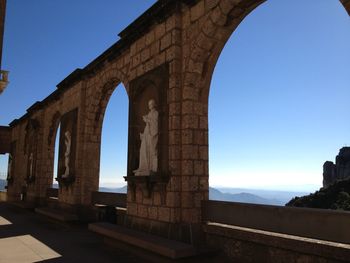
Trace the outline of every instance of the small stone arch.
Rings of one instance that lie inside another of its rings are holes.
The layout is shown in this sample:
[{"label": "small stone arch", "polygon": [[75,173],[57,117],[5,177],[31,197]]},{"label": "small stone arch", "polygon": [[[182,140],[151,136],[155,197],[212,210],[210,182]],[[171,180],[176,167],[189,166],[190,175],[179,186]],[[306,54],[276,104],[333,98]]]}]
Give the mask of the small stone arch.
[{"label": "small stone arch", "polygon": [[90,123],[87,125],[93,127],[93,135],[101,135],[102,124],[104,115],[110,98],[115,89],[119,86],[120,83],[123,83],[127,93],[129,96],[128,87],[128,83],[126,75],[120,71],[114,69],[110,69],[104,74],[111,77],[107,78],[103,78],[101,82],[102,84],[94,88],[92,86],[91,89],[93,90],[92,95],[90,100],[87,104],[87,113],[89,113],[91,117],[89,119]]},{"label": "small stone arch", "polygon": [[123,83],[127,93],[129,96],[128,89],[128,84],[126,75],[114,68],[107,69],[98,82],[97,86],[92,78],[87,87],[88,93],[86,111],[85,135],[84,152],[84,165],[83,169],[85,178],[82,183],[84,193],[82,203],[89,203],[91,191],[97,191],[99,184],[100,163],[101,149],[101,142],[102,126],[105,113],[108,103],[113,92],[118,87],[120,83]]}]

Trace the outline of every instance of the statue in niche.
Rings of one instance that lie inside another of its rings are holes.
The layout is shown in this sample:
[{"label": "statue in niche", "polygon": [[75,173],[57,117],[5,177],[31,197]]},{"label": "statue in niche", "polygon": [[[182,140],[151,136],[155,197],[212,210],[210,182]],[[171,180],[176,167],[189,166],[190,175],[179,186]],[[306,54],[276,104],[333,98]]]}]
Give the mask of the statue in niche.
[{"label": "statue in niche", "polygon": [[30,153],[29,160],[29,178],[32,178],[33,176],[33,163],[34,159],[33,157],[33,153]]},{"label": "statue in niche", "polygon": [[12,155],[10,152],[9,156],[8,169],[7,181],[8,180],[12,178],[12,158],[13,160]]},{"label": "statue in niche", "polygon": [[141,144],[140,148],[139,159],[139,169],[134,170],[135,176],[142,176],[149,175],[153,172],[157,172],[158,168],[157,144],[158,142],[158,112],[156,109],[156,103],[152,98],[148,103],[149,110],[148,114],[143,116],[143,120],[146,124],[145,128],[143,133],[140,133]]},{"label": "statue in niche", "polygon": [[69,131],[66,131],[65,134],[65,150],[66,148],[64,155],[65,167],[65,171],[63,175],[60,177],[65,178],[67,178],[68,177],[70,172],[69,167],[70,158],[71,146],[71,135]]}]

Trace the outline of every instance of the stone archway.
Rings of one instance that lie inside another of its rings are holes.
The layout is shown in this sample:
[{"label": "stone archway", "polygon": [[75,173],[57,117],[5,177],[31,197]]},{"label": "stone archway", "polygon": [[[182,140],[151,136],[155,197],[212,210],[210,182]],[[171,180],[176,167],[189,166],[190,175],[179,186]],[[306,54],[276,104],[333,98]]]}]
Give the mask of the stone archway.
[{"label": "stone archway", "polygon": [[[208,192],[209,188],[208,181],[209,177],[208,166],[208,106],[209,90],[213,72],[219,57],[225,45],[235,30],[247,15],[248,15],[266,0],[251,0],[247,1],[241,0],[236,1],[228,0],[207,2],[201,1],[193,7],[194,13],[202,11],[201,16],[194,22],[188,23],[183,34],[188,37],[186,44],[188,48],[184,51],[183,70],[182,109],[183,114],[182,133],[182,137],[183,149],[190,149],[182,152],[182,166],[183,170],[189,170],[189,174],[196,175],[196,179],[183,175],[183,184],[193,185],[182,189],[182,199],[189,203],[193,202],[193,194],[200,194],[202,200],[208,199]],[[200,210],[197,214],[193,208],[191,218],[184,219],[182,220],[195,222],[200,220]],[[346,0],[341,2],[349,14],[350,8],[350,1]],[[200,204],[193,204],[199,211]]]},{"label": "stone archway", "polygon": [[[106,73],[101,76],[98,80],[98,85],[94,85],[96,80],[94,77],[87,82],[86,90],[87,88],[87,94],[86,111],[86,122],[84,126],[84,137],[84,162],[82,170],[84,171],[84,178],[82,188],[82,203],[90,204],[92,191],[98,191],[99,185],[100,164],[101,148],[101,142],[102,126],[105,113],[108,103],[112,94],[116,88],[122,88],[118,86],[124,86],[128,95],[128,84],[126,75],[120,71],[113,69],[108,69]],[[122,83],[125,85],[120,85]]]}]

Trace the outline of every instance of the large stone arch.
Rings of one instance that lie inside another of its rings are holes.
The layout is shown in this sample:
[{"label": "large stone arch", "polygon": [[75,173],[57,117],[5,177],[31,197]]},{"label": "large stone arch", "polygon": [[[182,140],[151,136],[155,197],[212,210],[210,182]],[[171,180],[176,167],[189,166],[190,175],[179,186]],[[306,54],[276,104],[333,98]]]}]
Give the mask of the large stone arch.
[{"label": "large stone arch", "polygon": [[[197,33],[190,41],[190,50],[184,61],[184,76],[182,96],[183,100],[183,108],[187,109],[190,104],[192,110],[191,117],[194,122],[199,124],[196,126],[186,126],[186,123],[182,124],[184,129],[195,129],[195,133],[204,133],[208,136],[208,102],[210,85],[213,73],[218,59],[225,45],[235,30],[247,15],[248,15],[266,0],[250,0],[246,1],[242,0],[223,0],[221,1],[216,1],[210,6],[209,2],[205,5],[206,12],[203,16],[203,19],[199,19]],[[199,147],[204,147],[204,159],[207,158],[208,147],[207,143],[201,142]],[[346,0],[341,2],[349,14],[350,8],[350,1]]]},{"label": "large stone arch", "polygon": [[[222,0],[220,1],[199,1],[190,11],[191,14],[201,13],[200,17],[187,25],[184,29],[183,35],[187,38],[187,43],[182,43],[185,47],[183,57],[182,105],[182,144],[183,149],[190,149],[182,151],[182,161],[183,179],[182,199],[191,202],[193,194],[200,195],[200,199],[204,200],[208,199],[209,182],[208,155],[208,106],[209,90],[212,77],[217,61],[225,45],[235,30],[247,15],[248,15],[266,0]],[[182,216],[184,221],[195,222],[200,221],[200,204],[194,201],[196,209],[192,209],[191,214]],[[339,2],[341,2],[349,14],[350,8],[350,0],[344,0]]]},{"label": "large stone arch", "polygon": [[86,88],[88,94],[86,105],[85,131],[84,133],[85,137],[84,146],[84,163],[83,168],[84,172],[83,191],[85,194],[82,195],[83,198],[82,203],[89,204],[90,200],[91,191],[97,191],[99,186],[100,161],[101,151],[101,138],[103,121],[106,109],[111,96],[115,89],[125,87],[125,88],[128,95],[128,80],[126,75],[122,72],[110,66],[98,80],[96,85],[95,79],[88,80]]}]

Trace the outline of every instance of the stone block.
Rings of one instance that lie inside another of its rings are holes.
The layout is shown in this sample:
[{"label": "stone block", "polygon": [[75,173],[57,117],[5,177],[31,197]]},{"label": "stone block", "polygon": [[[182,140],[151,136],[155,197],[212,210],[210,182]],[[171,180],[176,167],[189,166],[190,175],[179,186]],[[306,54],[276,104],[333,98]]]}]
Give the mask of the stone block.
[{"label": "stone block", "polygon": [[184,129],[197,129],[198,127],[198,116],[194,115],[194,114],[190,115],[187,115],[183,116],[182,127]]},{"label": "stone block", "polygon": [[[170,190],[174,192],[178,192],[181,191],[181,177],[179,176],[172,176],[170,179],[169,186],[170,184]],[[181,163],[178,160],[177,164]]]},{"label": "stone block", "polygon": [[170,117],[169,118],[169,128],[170,130],[175,129],[179,129],[181,126],[181,117],[179,115],[175,115]]},{"label": "stone block", "polygon": [[219,1],[220,0],[206,0],[205,3],[205,8],[207,12],[211,9],[212,9],[216,6],[218,5]]},{"label": "stone block", "polygon": [[193,101],[189,100],[185,100],[187,101],[183,101],[182,106],[182,114],[192,114],[193,112]]},{"label": "stone block", "polygon": [[145,48],[146,44],[145,36],[142,37],[138,40],[136,42],[136,51],[139,52],[144,48]]},{"label": "stone block", "polygon": [[189,129],[185,129],[187,130],[182,130],[182,140],[183,144],[192,144],[193,142],[193,131]]},{"label": "stone block", "polygon": [[194,175],[203,175],[204,173],[204,162],[206,161],[201,161],[202,160],[198,161],[194,161]]},{"label": "stone block", "polygon": [[212,21],[217,25],[220,26],[224,26],[226,24],[227,18],[227,14],[224,14],[219,6],[217,6],[212,12],[210,16]]},{"label": "stone block", "polygon": [[202,16],[204,15],[205,8],[204,7],[204,1],[201,1],[191,8],[190,12],[191,18],[191,22],[192,22],[198,19]]},{"label": "stone block", "polygon": [[153,41],[154,43],[155,37],[155,31],[152,30],[148,33],[147,34],[145,38],[145,43],[147,46],[151,44]]},{"label": "stone block", "polygon": [[208,160],[208,146],[199,146],[199,158],[202,160]]},{"label": "stone block", "polygon": [[186,160],[182,161],[182,175],[193,175],[193,161],[191,160]]},{"label": "stone block", "polygon": [[181,89],[179,88],[172,88],[168,90],[168,98],[169,102],[177,102],[181,100]]},{"label": "stone block", "polygon": [[199,190],[202,191],[208,191],[209,188],[209,184],[208,177],[203,177],[199,178]]},{"label": "stone block", "polygon": [[137,215],[137,204],[132,202],[128,202],[127,205],[127,214],[130,215]]},{"label": "stone block", "polygon": [[166,30],[165,25],[165,23],[160,23],[162,24],[158,24],[155,29],[155,37],[156,39],[160,39],[163,35],[165,35]]},{"label": "stone block", "polygon": [[206,23],[203,25],[202,32],[207,36],[213,38],[217,29],[216,25],[215,25],[211,19],[208,19]]},{"label": "stone block", "polygon": [[208,117],[206,116],[203,116],[199,117],[199,125],[200,123],[199,128],[202,129],[207,130],[208,128]]},{"label": "stone block", "polygon": [[166,52],[165,51],[161,52],[157,57],[156,55],[155,62],[156,66],[157,66],[161,65],[165,63],[165,58]]},{"label": "stone block", "polygon": [[166,21],[165,28],[166,26],[166,32],[168,32],[175,28],[175,15],[173,15],[169,17]]},{"label": "stone block", "polygon": [[196,145],[182,145],[182,158],[185,159],[189,160],[198,159],[198,146]]},{"label": "stone block", "polygon": [[160,45],[160,50],[162,51],[169,47],[171,45],[171,41],[172,37],[171,32],[167,33],[164,37],[161,38]]},{"label": "stone block", "polygon": [[169,145],[179,145],[181,142],[181,131],[177,130],[171,130],[173,131],[169,131]]},{"label": "stone block", "polygon": [[137,210],[137,215],[144,218],[148,218],[148,206],[142,205],[138,205]]},{"label": "stone block", "polygon": [[175,45],[179,46],[181,49],[182,43],[182,34],[180,29],[175,29],[171,31],[172,39],[172,44]]},{"label": "stone block", "polygon": [[141,62],[144,62],[150,58],[150,48],[148,48],[144,49],[141,53]]},{"label": "stone block", "polygon": [[239,1],[229,0],[221,0],[219,4],[219,6],[221,10],[224,14],[228,14],[236,4]]},{"label": "stone block", "polygon": [[158,220],[168,222],[170,221],[170,208],[164,207],[159,207],[158,210]]},{"label": "stone block", "polygon": [[159,192],[154,192],[153,195],[153,204],[154,206],[158,206],[161,205],[161,196]]},{"label": "stone block", "polygon": [[190,208],[185,208],[183,209],[182,210],[182,221],[188,223],[199,223],[200,221],[200,214],[199,210]]},{"label": "stone block", "polygon": [[179,207],[180,205],[180,192],[168,192],[166,196],[166,206],[169,207]]},{"label": "stone block", "polygon": [[194,194],[191,192],[182,192],[181,195],[181,207],[184,208],[190,208],[194,207]]},{"label": "stone block", "polygon": [[170,116],[175,115],[180,113],[181,109],[181,104],[178,102],[171,102],[173,103],[169,103],[169,114]]},{"label": "stone block", "polygon": [[156,207],[150,206],[152,207],[148,207],[148,214],[150,219],[158,219],[158,208]]},{"label": "stone block", "polygon": [[137,76],[140,76],[144,74],[145,72],[144,65],[142,64],[138,66],[137,69]]},{"label": "stone block", "polygon": [[169,145],[169,158],[172,160],[177,160],[181,158],[181,149],[179,145]]}]

